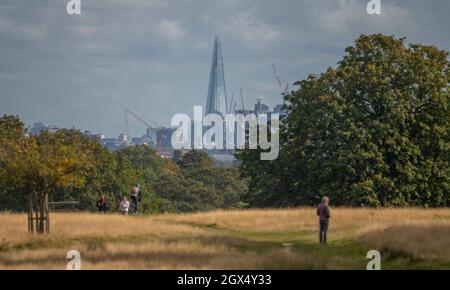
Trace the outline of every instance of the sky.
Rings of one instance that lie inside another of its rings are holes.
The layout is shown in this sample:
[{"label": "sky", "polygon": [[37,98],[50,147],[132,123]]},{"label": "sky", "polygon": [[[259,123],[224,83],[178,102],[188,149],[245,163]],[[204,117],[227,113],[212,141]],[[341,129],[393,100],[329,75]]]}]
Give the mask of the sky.
[{"label": "sky", "polygon": [[[381,15],[369,15],[366,11],[367,0],[81,0],[81,15],[67,15],[66,8],[67,0],[0,0],[0,114],[16,114],[28,125],[39,122],[114,136],[126,131],[124,109],[129,109],[151,124],[169,126],[173,115],[179,113],[193,114],[194,105],[205,106],[214,38],[216,34],[221,38],[228,95],[243,87],[245,107],[252,107],[258,97],[271,107],[281,102],[281,95],[268,58],[273,60],[284,83],[293,83],[313,73],[321,73],[329,67],[335,67],[344,54],[344,50],[361,34],[381,33],[406,38],[408,42],[435,45],[442,49],[450,50],[450,0],[381,0]],[[146,131],[141,123],[129,117],[129,126],[133,136],[140,136]]]}]

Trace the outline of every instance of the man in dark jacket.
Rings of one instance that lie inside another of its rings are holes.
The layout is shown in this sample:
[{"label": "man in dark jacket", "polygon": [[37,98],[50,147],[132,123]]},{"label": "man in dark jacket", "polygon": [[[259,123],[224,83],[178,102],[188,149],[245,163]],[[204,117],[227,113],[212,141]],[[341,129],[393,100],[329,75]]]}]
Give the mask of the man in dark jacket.
[{"label": "man in dark jacket", "polygon": [[131,199],[133,207],[133,214],[139,214],[139,203],[141,200],[141,189],[139,184],[136,184],[136,186],[134,186],[131,192]]},{"label": "man in dark jacket", "polygon": [[317,208],[317,214],[319,217],[320,228],[320,232],[319,237],[320,243],[326,244],[327,240],[327,233],[329,224],[330,214],[330,210],[328,205],[329,203],[329,198],[327,197],[323,197],[322,202]]},{"label": "man in dark jacket", "polygon": [[106,197],[103,195],[101,195],[100,198],[97,203],[97,207],[99,211],[99,212],[106,213],[108,210],[108,206]]}]

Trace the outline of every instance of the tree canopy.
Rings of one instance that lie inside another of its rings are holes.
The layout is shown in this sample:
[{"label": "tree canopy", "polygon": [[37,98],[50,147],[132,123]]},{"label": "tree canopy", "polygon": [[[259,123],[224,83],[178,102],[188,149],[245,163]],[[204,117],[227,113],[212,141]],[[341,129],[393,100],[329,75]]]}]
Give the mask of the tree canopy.
[{"label": "tree canopy", "polygon": [[297,82],[298,90],[287,96],[287,116],[282,120],[280,152],[280,157],[272,162],[259,161],[257,152],[246,150],[239,153],[242,175],[250,178],[248,201],[254,206],[288,206],[316,204],[324,194],[330,196],[334,204],[357,206],[450,206],[449,135],[449,83],[450,79],[448,53],[435,47],[416,44],[406,45],[406,40],[379,34],[359,37],[353,46],[347,48],[345,55],[336,68],[331,68],[319,75],[311,75],[306,79]]},{"label": "tree canopy", "polygon": [[18,117],[5,116],[0,119],[0,210],[25,211],[27,204],[26,199],[27,195],[34,192],[40,196],[48,195],[49,201],[79,201],[79,210],[95,210],[96,202],[101,194],[106,196],[112,211],[116,210],[122,197],[130,195],[133,186],[139,184],[143,194],[143,213],[150,213],[188,211],[197,211],[240,206],[241,197],[246,189],[245,181],[241,180],[237,168],[217,168],[205,152],[192,151],[179,155],[177,162],[159,157],[152,149],[145,145],[128,147],[116,152],[109,151],[98,142],[75,130],[62,129],[54,133],[44,132],[38,136],[25,136],[23,124]]},{"label": "tree canopy", "polygon": [[140,184],[143,195],[143,209],[145,213],[180,212],[242,207],[248,205],[256,207],[281,207],[317,204],[323,195],[329,196],[335,205],[358,206],[414,206],[437,207],[450,205],[449,104],[449,53],[432,46],[417,44],[406,45],[406,40],[377,34],[359,37],[348,49],[336,68],[331,68],[319,75],[312,75],[296,83],[298,89],[287,96],[286,115],[281,119],[279,159],[271,161],[260,161],[260,150],[241,150],[236,153],[241,167],[217,167],[204,151],[177,152],[174,160],[161,159],[148,145],[129,147],[116,152],[109,151],[96,141],[75,130],[61,130],[55,133],[44,132],[38,136],[26,136],[22,122],[16,116],[3,116],[0,120],[0,210],[25,211],[27,195],[33,192],[41,196],[46,194],[51,201],[75,200],[80,202],[80,210],[93,210],[100,194],[106,195],[112,209],[116,209],[123,195],[129,195],[134,185]]}]

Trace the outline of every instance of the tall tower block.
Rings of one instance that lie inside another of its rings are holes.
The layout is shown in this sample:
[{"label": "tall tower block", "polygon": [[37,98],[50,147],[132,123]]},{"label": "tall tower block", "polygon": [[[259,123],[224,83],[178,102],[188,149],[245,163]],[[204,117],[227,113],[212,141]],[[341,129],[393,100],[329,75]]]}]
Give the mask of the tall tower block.
[{"label": "tall tower block", "polygon": [[226,90],[224,68],[221,43],[217,35],[215,38],[214,45],[210,75],[208,90],[206,112],[205,110],[206,115],[215,113],[225,115],[228,109],[228,103],[227,99]]}]

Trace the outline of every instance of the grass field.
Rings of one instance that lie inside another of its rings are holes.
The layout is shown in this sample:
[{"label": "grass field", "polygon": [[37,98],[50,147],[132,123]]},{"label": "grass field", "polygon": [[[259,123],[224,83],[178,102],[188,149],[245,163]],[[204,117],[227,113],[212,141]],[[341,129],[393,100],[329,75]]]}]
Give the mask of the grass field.
[{"label": "grass field", "polygon": [[51,234],[47,237],[29,236],[26,232],[26,216],[22,214],[0,214],[0,269],[65,269],[67,252],[74,249],[81,252],[81,269],[365,269],[368,261],[365,256],[369,250],[374,249],[381,251],[383,269],[450,269],[450,209],[433,210],[417,209],[332,209],[332,220],[330,226],[328,245],[318,245],[317,220],[314,209],[303,208],[284,210],[219,211],[184,215],[167,215],[138,217],[82,213],[78,214],[52,214],[51,219]]}]

